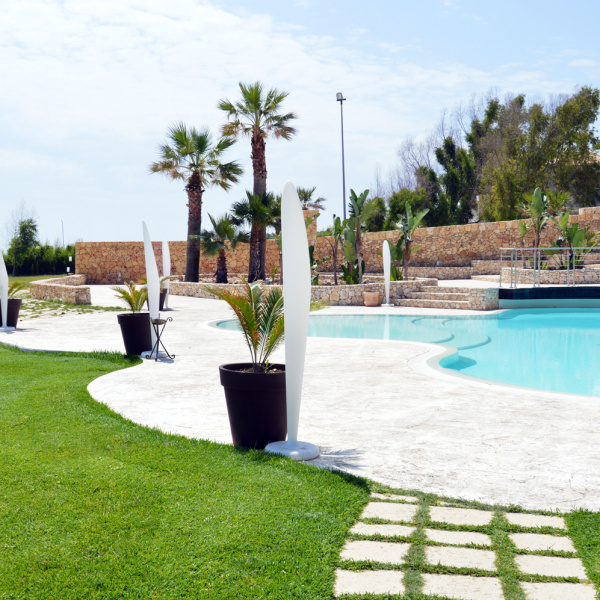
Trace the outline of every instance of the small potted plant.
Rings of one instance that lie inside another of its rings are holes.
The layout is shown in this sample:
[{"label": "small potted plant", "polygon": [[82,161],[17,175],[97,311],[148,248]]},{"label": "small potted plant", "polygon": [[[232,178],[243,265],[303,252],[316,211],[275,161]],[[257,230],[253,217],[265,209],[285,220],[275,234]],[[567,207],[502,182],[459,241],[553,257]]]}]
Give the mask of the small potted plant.
[{"label": "small potted plant", "polygon": [[[8,288],[7,315],[7,327],[16,327],[17,325],[22,299],[15,297],[17,293],[26,287],[26,283],[19,281],[13,281]],[[0,309],[0,326],[4,326],[1,308]]]},{"label": "small potted plant", "polygon": [[152,351],[152,341],[150,319],[148,312],[141,312],[147,299],[147,289],[143,288],[138,289],[131,280],[126,288],[114,287],[112,289],[117,292],[116,297],[125,301],[129,307],[131,311],[130,313],[121,313],[117,315],[118,321],[121,328],[126,354],[138,355],[145,351]]},{"label": "small potted plant", "polygon": [[[164,307],[164,303],[166,298],[167,293],[166,282],[171,279],[171,276],[165,276],[160,279],[159,286],[160,284],[159,301],[159,311],[163,311]],[[143,285],[147,291],[147,279],[145,276],[138,280],[138,284]],[[146,299],[146,305],[148,302],[147,297]]]},{"label": "small potted plant", "polygon": [[271,288],[269,292],[258,282],[250,284],[244,281],[242,293],[206,286],[205,290],[228,303],[234,312],[251,355],[251,362],[219,365],[221,383],[224,388],[234,446],[262,449],[270,442],[285,440],[287,432],[285,365],[269,363],[268,358],[284,339],[283,295],[280,288]]}]

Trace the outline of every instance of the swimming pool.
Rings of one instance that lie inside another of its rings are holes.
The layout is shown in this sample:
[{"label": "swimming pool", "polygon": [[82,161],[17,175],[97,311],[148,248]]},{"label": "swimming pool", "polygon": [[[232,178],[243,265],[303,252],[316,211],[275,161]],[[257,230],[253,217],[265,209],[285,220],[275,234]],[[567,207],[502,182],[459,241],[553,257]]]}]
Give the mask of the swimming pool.
[{"label": "swimming pool", "polygon": [[[441,367],[481,379],[552,391],[600,396],[600,309],[526,309],[505,311],[501,313],[471,316],[385,315],[311,315],[309,321],[309,336],[413,341],[440,344],[458,350],[439,361]],[[227,328],[237,328],[236,321],[218,323]]]}]

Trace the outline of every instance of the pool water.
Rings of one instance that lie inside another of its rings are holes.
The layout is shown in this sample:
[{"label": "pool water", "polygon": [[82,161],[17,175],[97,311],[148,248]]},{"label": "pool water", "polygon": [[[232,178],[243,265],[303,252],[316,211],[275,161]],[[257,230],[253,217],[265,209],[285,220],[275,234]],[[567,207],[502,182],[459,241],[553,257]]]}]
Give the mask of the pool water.
[{"label": "pool water", "polygon": [[372,315],[311,315],[309,322],[309,336],[334,337],[401,340],[434,343],[454,348],[458,351],[441,359],[440,366],[482,379],[552,391],[600,396],[600,309],[567,309],[534,309],[512,310],[496,314],[452,317],[444,316]]},{"label": "pool water", "polygon": [[[587,308],[583,309],[567,308],[563,309],[533,309],[511,310],[500,313],[472,316],[348,315],[310,315],[308,332],[310,336],[413,341],[439,344],[456,349],[456,352],[441,359],[439,363],[441,367],[481,379],[552,391],[600,396],[600,309]],[[237,328],[237,321],[224,321],[218,325],[230,329]]]}]

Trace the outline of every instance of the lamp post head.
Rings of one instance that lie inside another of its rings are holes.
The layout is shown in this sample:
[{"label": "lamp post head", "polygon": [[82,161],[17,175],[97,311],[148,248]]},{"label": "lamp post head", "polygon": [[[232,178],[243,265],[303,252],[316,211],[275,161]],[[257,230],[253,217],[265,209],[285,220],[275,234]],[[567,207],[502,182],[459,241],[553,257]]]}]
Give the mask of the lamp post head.
[{"label": "lamp post head", "polygon": [[336,96],[337,101],[343,102],[342,101],[346,100],[343,96],[344,95],[341,92],[336,94]]}]

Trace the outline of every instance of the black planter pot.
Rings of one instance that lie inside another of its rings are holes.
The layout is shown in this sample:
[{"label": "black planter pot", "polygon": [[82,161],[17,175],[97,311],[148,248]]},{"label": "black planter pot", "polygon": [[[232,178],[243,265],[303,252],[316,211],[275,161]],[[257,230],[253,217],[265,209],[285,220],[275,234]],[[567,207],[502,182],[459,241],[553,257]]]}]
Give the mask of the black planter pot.
[{"label": "black planter pot", "polygon": [[287,424],[285,370],[285,365],[272,365],[280,371],[264,373],[245,372],[244,369],[252,368],[250,363],[223,364],[219,368],[221,383],[224,388],[231,431],[234,445],[249,448],[264,449],[268,443],[285,440],[287,435]]},{"label": "black planter pot", "polygon": [[[16,328],[18,320],[22,299],[18,298],[9,298],[7,304],[7,326]],[[4,326],[2,316],[1,305],[0,308],[0,326]]]},{"label": "black planter pot", "polygon": [[[159,311],[163,311],[165,299],[166,299],[167,289],[165,288],[160,290],[159,301]],[[146,305],[149,310],[149,304],[147,299],[146,301]]]},{"label": "black planter pot", "polygon": [[152,345],[151,326],[149,318],[149,313],[124,313],[117,315],[118,321],[121,328],[126,354],[138,355],[145,351],[152,351]]}]

